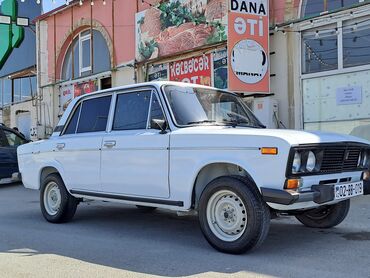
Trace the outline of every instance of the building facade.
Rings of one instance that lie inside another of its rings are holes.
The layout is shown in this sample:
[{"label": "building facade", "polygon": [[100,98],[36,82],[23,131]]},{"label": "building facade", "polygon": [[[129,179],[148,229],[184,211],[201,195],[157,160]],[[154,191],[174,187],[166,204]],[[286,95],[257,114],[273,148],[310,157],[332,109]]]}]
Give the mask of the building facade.
[{"label": "building facade", "polygon": [[[41,7],[35,2],[30,2],[24,3],[20,1],[12,0],[0,1],[0,15],[4,20],[0,25],[0,57],[2,62],[0,65],[0,122],[10,127],[18,127],[21,132],[28,138],[30,138],[30,129],[32,125],[36,125],[38,118],[34,98],[37,92],[36,67],[36,37],[34,27],[29,22],[41,14]],[[18,25],[21,18],[26,20],[24,26]],[[5,23],[8,17],[10,24]]]},{"label": "building facade", "polygon": [[[244,2],[247,13],[260,12],[262,17],[264,10],[252,1],[233,0],[137,0],[124,1],[112,0],[85,0],[72,2],[40,17],[36,20],[38,73],[38,91],[39,107],[44,107],[41,117],[40,134],[48,135],[73,97],[101,89],[138,82],[157,80],[172,80],[209,85],[224,89],[230,88],[230,67],[243,59],[235,59],[228,49],[230,24],[228,20],[231,5]],[[314,0],[269,1],[269,45],[268,65],[262,56],[246,55],[242,64],[261,64],[269,69],[269,92],[239,91],[244,96],[272,97],[278,101],[280,111],[275,115],[278,126],[299,129],[332,131],[354,135],[370,139],[370,61],[369,44],[370,40],[369,1],[355,0]]]}]

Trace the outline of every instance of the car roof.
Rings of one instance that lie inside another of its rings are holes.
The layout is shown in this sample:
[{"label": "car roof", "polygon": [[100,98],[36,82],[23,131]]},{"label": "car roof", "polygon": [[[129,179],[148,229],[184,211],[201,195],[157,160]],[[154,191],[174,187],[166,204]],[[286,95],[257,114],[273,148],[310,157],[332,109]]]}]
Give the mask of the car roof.
[{"label": "car roof", "polygon": [[154,87],[158,89],[164,85],[173,85],[183,87],[193,87],[209,89],[214,89],[221,90],[216,88],[208,86],[201,85],[190,83],[179,82],[173,81],[152,81],[148,82],[138,83],[133,84],[115,87],[109,88],[110,89],[100,90],[92,93],[86,94],[85,94],[76,98],[76,102],[84,98],[88,98],[101,94],[112,92],[114,92],[118,90],[127,90],[134,89],[140,87],[150,87],[150,86]]}]

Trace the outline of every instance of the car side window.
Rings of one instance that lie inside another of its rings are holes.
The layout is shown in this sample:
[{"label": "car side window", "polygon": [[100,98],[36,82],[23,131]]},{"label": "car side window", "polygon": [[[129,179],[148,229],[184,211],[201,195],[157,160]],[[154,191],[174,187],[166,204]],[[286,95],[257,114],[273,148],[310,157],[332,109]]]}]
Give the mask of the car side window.
[{"label": "car side window", "polygon": [[96,132],[107,130],[106,129],[111,101],[111,96],[107,96],[103,97],[95,98],[83,101],[77,129],[77,133]]},{"label": "car side window", "polygon": [[64,133],[65,134],[75,134],[78,121],[80,115],[81,105],[80,103],[75,111]]},{"label": "car side window", "polygon": [[11,146],[15,147],[26,143],[28,142],[16,134],[7,130],[3,130],[5,135],[6,141],[7,141],[6,143],[10,146]]},{"label": "car side window", "polygon": [[147,125],[149,108],[151,96],[151,91],[141,91],[143,92],[127,93],[121,94],[117,96],[117,100],[113,124],[113,130],[127,130],[146,129]]},{"label": "car side window", "polygon": [[155,93],[152,94],[152,98],[151,105],[150,114],[149,128],[153,128],[150,126],[151,124],[153,119],[160,120],[165,120],[165,117],[159,101]]}]

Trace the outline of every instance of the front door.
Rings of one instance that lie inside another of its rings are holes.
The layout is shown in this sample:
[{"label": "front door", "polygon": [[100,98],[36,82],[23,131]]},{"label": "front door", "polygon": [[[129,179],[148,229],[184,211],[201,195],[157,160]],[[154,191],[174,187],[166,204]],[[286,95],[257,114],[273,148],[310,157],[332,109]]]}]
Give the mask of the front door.
[{"label": "front door", "polygon": [[17,147],[28,142],[24,139],[16,134],[16,133],[6,129],[1,129],[0,132],[0,179],[7,178],[11,178],[12,174],[18,172],[17,153]]},{"label": "front door", "polygon": [[53,141],[55,151],[54,155],[56,159],[63,167],[64,174],[63,177],[65,183],[69,189],[85,191],[99,191],[100,187],[100,157],[101,153],[100,148],[106,130],[112,95],[95,98],[87,99],[78,104],[71,117],[63,134]]},{"label": "front door", "polygon": [[152,119],[164,120],[164,115],[158,98],[155,92],[151,90],[141,90],[141,91],[117,93],[116,104],[111,132],[104,136],[102,149],[101,166],[101,172],[102,190],[107,193],[150,197],[159,198],[169,198],[169,192],[168,174],[169,152],[169,134],[162,132],[151,125]]}]

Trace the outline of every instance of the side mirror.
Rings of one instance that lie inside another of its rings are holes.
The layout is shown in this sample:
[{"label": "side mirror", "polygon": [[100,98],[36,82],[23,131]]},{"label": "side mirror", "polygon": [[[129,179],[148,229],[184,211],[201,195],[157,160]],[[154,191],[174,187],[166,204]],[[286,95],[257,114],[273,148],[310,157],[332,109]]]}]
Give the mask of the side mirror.
[{"label": "side mirror", "polygon": [[166,120],[160,119],[152,119],[151,122],[151,128],[156,129],[157,129],[161,130],[161,134],[163,134],[167,133],[166,130],[168,128],[168,124],[167,124]]}]

